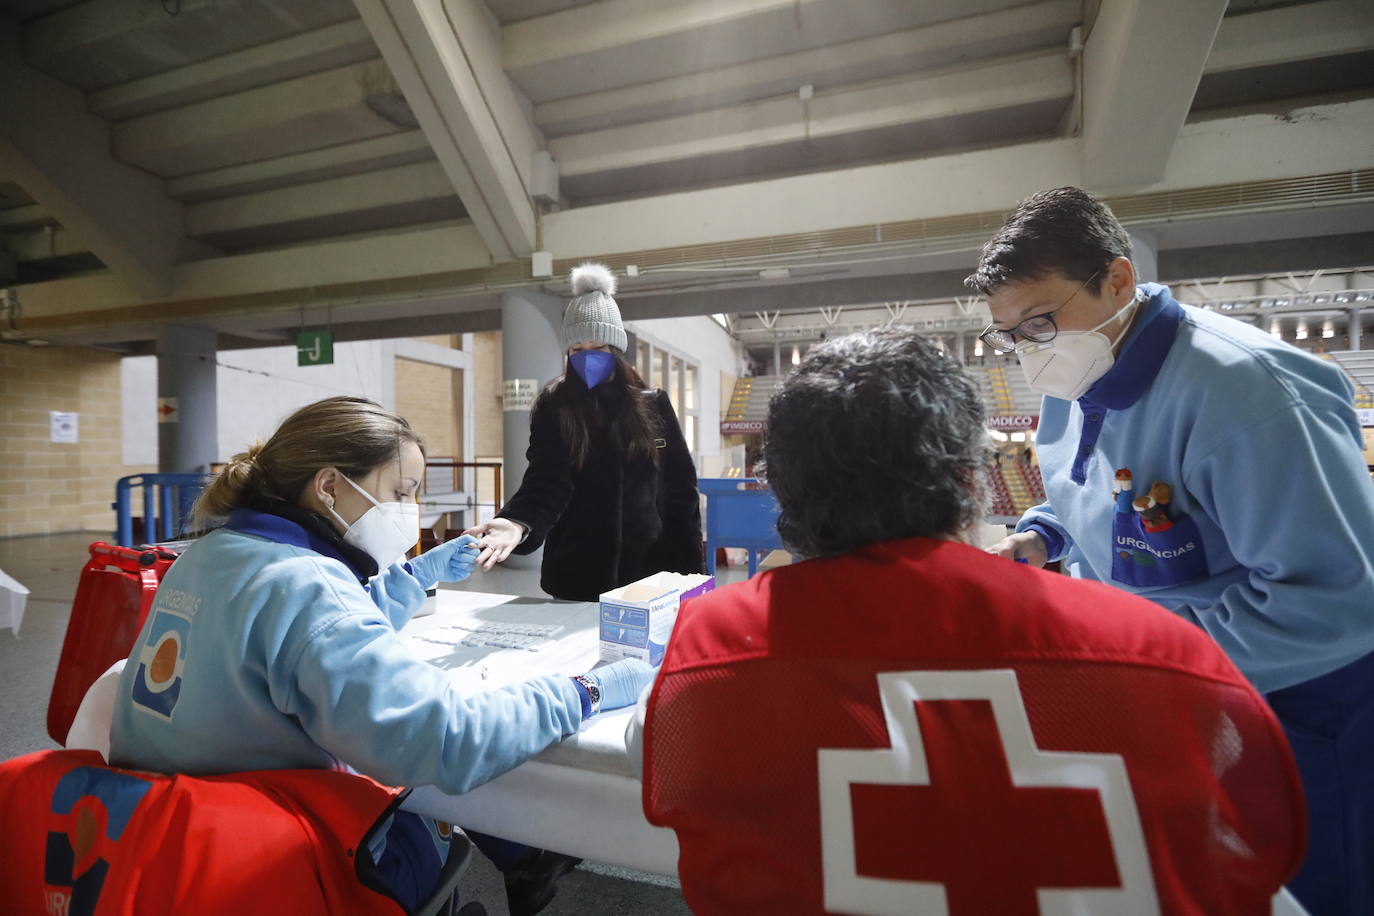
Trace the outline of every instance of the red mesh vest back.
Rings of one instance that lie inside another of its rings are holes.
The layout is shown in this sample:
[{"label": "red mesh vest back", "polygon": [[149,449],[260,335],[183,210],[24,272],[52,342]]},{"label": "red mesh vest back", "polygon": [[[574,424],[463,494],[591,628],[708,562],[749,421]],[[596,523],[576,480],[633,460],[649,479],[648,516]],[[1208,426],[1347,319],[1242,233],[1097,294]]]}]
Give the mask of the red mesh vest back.
[{"label": "red mesh vest back", "polygon": [[958,916],[1070,912],[1260,914],[1302,859],[1304,813],[1296,771],[1277,723],[1261,699],[1202,632],[1148,602],[1106,587],[1020,567],[954,543],[917,540],[873,546],[851,556],[796,565],[697,599],[683,609],[649,706],[645,729],[645,810],[651,822],[675,829],[681,845],[679,871],[687,901],[696,913],[945,912]]},{"label": "red mesh vest back", "polygon": [[207,776],[164,775],[107,767],[95,751],[42,751],[0,763],[0,829],[5,837],[0,872],[0,910],[9,915],[62,913],[72,916],[138,916],[148,913],[289,913],[307,916],[348,913],[388,916],[404,912],[395,901],[359,883],[356,845],[401,792],[360,776],[324,770],[281,770]]}]

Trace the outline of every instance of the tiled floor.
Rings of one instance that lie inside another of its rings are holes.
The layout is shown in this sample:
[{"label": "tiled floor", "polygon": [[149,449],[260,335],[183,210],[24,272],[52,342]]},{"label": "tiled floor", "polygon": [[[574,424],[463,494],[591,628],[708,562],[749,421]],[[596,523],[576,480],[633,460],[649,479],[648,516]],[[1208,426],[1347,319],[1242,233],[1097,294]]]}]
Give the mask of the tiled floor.
[{"label": "tiled floor", "polygon": [[[106,535],[89,533],[0,540],[0,568],[32,590],[18,637],[0,629],[0,760],[57,745],[46,734],[46,707],[80,571],[87,558],[87,546]],[[685,914],[689,912],[673,880],[587,863],[561,881],[558,897],[544,912],[551,916],[633,914]],[[478,573],[453,588],[540,597],[538,568],[499,567],[489,573]],[[484,901],[491,916],[506,913],[499,875],[482,856],[476,856],[461,884],[467,896]],[[719,570],[718,583],[743,579],[743,569]]]}]

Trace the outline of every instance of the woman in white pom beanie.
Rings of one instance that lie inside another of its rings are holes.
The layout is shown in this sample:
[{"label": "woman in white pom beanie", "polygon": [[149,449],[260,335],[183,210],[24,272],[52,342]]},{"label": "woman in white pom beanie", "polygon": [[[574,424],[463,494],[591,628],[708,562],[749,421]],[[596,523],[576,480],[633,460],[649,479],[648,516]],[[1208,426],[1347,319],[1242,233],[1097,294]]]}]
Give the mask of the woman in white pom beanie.
[{"label": "woman in white pom beanie", "polygon": [[694,465],[667,393],[647,386],[625,357],[627,339],[615,299],[616,279],[605,265],[585,263],[571,272],[573,296],[565,312],[561,340],[568,359],[565,374],[547,385],[532,408],[528,468],[519,489],[492,521],[468,531],[482,539],[478,562],[487,570],[513,553],[527,554],[545,545],[540,586],[553,597],[596,602],[601,593],[660,571],[702,572],[704,563],[698,495]]}]

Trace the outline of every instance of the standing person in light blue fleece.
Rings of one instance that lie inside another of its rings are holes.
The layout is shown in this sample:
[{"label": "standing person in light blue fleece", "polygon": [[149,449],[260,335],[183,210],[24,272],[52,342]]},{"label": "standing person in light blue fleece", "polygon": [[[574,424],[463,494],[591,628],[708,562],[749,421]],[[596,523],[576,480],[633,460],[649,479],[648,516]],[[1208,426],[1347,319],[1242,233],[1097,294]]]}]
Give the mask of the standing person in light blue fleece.
[{"label": "standing person in light blue fleece", "polygon": [[363,399],[340,397],[317,402],[292,414],[266,443],[236,456],[201,496],[195,511],[202,520],[227,519],[226,524],[189,547],[165,575],[120,682],[111,735],[111,764],[168,773],[204,774],[287,768],[352,768],[391,786],[434,785],[449,793],[463,793],[507,771],[577,729],[599,709],[629,705],[652,679],[652,668],[619,662],[579,677],[541,676],[494,691],[462,696],[444,671],[413,655],[396,631],[418,610],[429,586],[468,577],[476,560],[475,540],[468,536],[448,542],[407,563],[403,553],[419,539],[417,492],[425,470],[421,441],[406,421]]},{"label": "standing person in light blue fleece", "polygon": [[1365,467],[1351,384],[1339,369],[1243,323],[1176,302],[1166,286],[1136,283],[1128,235],[1105,206],[1078,188],[1060,188],[1028,197],[986,246],[968,285],[987,296],[994,320],[981,339],[1000,352],[1015,352],[1030,386],[1044,395],[1036,441],[1048,500],[1024,513],[1015,533],[991,550],[1036,565],[1059,559],[1071,575],[1107,582],[1149,598],[1207,631],[1269,701],[1286,730],[1300,769],[1309,806],[1309,854],[1291,889],[1315,916],[1374,913],[1374,488]]}]

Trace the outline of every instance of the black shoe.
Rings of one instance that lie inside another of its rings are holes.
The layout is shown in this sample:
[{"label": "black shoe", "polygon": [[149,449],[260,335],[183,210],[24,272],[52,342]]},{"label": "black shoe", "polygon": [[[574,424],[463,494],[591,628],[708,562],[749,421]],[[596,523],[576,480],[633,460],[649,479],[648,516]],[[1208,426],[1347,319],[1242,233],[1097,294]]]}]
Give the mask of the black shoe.
[{"label": "black shoe", "polygon": [[540,850],[534,855],[520,863],[504,874],[504,878],[510,916],[533,916],[545,908],[556,894],[558,879],[581,863],[581,859],[544,850]]}]

